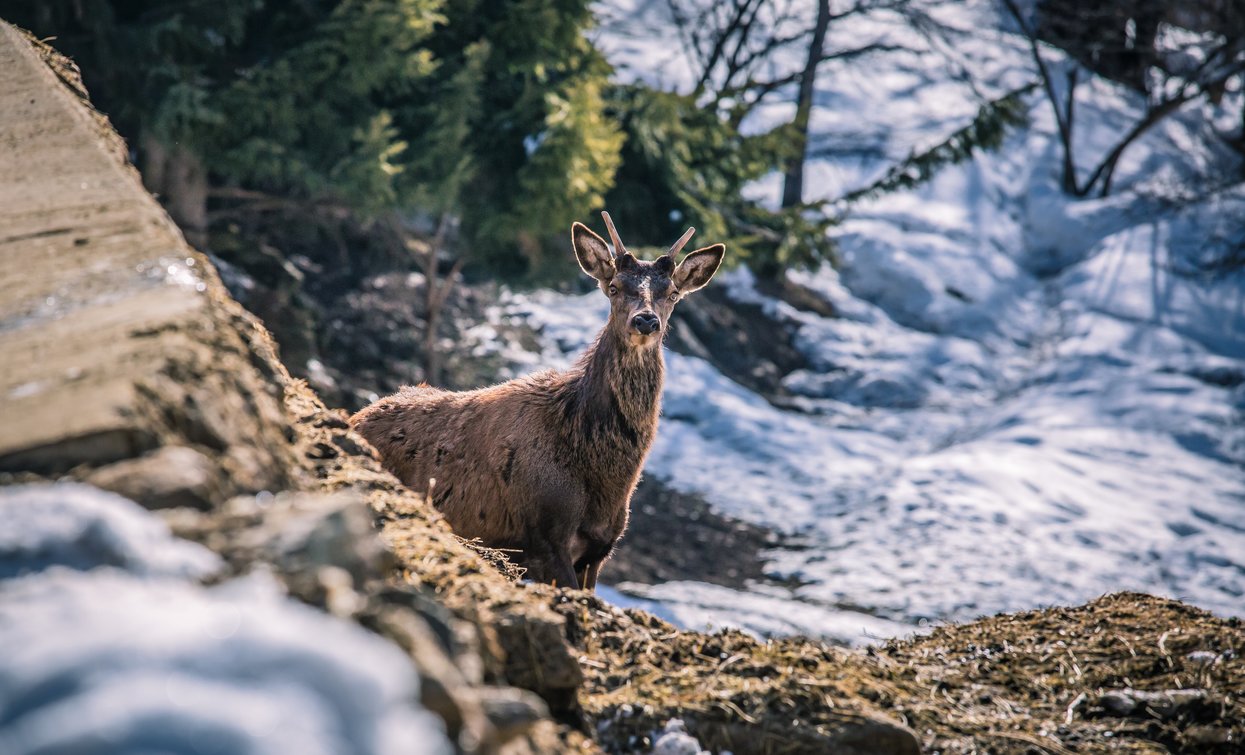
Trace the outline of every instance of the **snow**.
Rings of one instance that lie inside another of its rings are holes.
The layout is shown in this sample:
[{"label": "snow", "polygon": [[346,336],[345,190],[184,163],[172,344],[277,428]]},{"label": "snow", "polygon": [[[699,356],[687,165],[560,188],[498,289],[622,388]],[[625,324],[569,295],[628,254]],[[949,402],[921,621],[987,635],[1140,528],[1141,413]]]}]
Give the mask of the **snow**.
[{"label": "snow", "polygon": [[670,719],[661,732],[657,733],[650,755],[709,755],[707,751],[702,749],[698,740],[687,733],[685,723],[680,719]]},{"label": "snow", "polygon": [[[1112,197],[1075,200],[1057,187],[1059,145],[1047,102],[1036,92],[1030,98],[1031,126],[1014,132],[999,150],[945,170],[924,186],[863,203],[834,232],[844,260],[842,269],[791,273],[831,302],[841,317],[825,319],[760,295],[746,269],[723,273],[712,284],[798,324],[797,342],[811,366],[785,378],[803,412],[777,408],[700,360],[669,352],[663,421],[645,473],[705,497],[717,512],[788,533],[802,547],[769,552],[768,570],[803,585],[785,592],[758,585],[745,592],[691,582],[625,588],[660,615],[687,626],[740,626],[761,635],[808,634],[852,642],[910,631],[923,623],[1092,599],[1101,593],[1130,588],[1177,597],[1226,615],[1245,613],[1245,272],[1209,272],[1207,262],[1245,243],[1245,190],[1194,191],[1241,161],[1216,144],[1202,120],[1180,115],[1165,121],[1132,146],[1121,161]],[[829,67],[821,77],[813,119],[815,140],[878,144],[877,155],[820,156],[810,164],[809,194],[832,199],[877,177],[890,162],[942,138],[970,118],[981,102],[1036,79],[1022,40],[1006,32],[993,3],[974,1],[933,6],[952,31],[941,37],[912,33],[885,15],[838,31],[860,41],[885,35],[916,49],[853,68]],[[614,2],[599,40],[624,76],[688,88],[669,36],[654,32],[663,4]],[[585,296],[511,295],[500,309],[540,329],[543,350],[525,357],[528,366],[564,366],[592,337],[607,310],[597,292]],[[1111,84],[1092,80],[1078,90],[1077,149],[1082,176],[1142,110],[1136,96]],[[790,111],[785,102],[758,116],[757,129]],[[771,178],[754,187],[773,201],[779,183]],[[956,72],[971,71],[976,91]]]},{"label": "snow", "polygon": [[86,485],[67,483],[58,485],[23,485],[0,488],[0,580],[57,566],[86,570],[101,566],[115,566],[137,575],[193,579],[205,577],[223,568],[223,562],[212,552],[197,544],[172,538],[166,526],[139,505],[120,496]]},{"label": "snow", "polygon": [[6,649],[0,665],[0,751],[16,755],[39,752],[318,753],[450,753],[441,721],[417,705],[419,679],[402,650],[363,629],[286,598],[277,581],[263,571],[208,588],[193,579],[219,570],[218,558],[198,545],[174,539],[155,517],[123,498],[78,484],[24,486],[0,490],[0,520],[5,523],[0,549],[5,567],[0,576],[0,646]]},{"label": "snow", "polygon": [[648,610],[676,625],[712,631],[730,627],[743,627],[755,634],[768,637],[799,635],[820,637],[845,645],[869,645],[894,637],[913,634],[913,626],[845,608],[827,608],[802,598],[789,589],[760,585],[746,591],[699,582],[679,581],[650,586],[623,584],[624,588],[640,598],[631,606]]}]

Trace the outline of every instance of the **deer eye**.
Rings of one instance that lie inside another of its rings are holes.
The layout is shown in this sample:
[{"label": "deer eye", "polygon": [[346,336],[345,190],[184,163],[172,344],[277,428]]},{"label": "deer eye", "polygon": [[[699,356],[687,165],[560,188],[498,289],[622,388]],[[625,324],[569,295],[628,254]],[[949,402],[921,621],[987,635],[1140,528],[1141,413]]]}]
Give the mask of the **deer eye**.
[{"label": "deer eye", "polygon": [[611,297],[618,293],[618,289],[616,285],[610,284],[608,288],[608,293]]},{"label": "deer eye", "polygon": [[676,302],[679,300],[680,296],[679,292],[675,291],[670,294],[668,298],[672,302]]}]

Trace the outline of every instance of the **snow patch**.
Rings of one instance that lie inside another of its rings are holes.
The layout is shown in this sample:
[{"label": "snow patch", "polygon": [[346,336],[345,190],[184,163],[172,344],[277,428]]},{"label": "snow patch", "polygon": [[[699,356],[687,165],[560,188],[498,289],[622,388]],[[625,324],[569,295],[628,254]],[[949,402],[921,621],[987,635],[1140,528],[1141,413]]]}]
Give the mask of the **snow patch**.
[{"label": "snow patch", "polygon": [[55,567],[41,574],[0,583],[0,644],[8,650],[0,671],[0,740],[6,753],[80,752],[257,753],[450,753],[440,721],[414,705],[419,685],[410,662],[398,648],[363,630],[286,599],[270,577],[258,576],[207,590],[166,578],[140,578],[105,568],[84,574]]},{"label": "snow patch", "polygon": [[140,576],[200,579],[220,570],[224,564],[215,554],[200,545],[171,537],[166,525],[137,504],[121,496],[82,484],[63,483],[55,485],[23,485],[0,488],[0,570],[0,580],[59,566],[86,571],[101,566],[114,566]]},{"label": "snow patch", "polygon": [[419,678],[401,649],[359,627],[290,600],[266,571],[206,589],[194,581],[220,572],[222,560],[202,546],[174,538],[160,520],[131,501],[83,484],[59,483],[0,488],[0,643],[0,751],[14,755],[54,752],[281,753],[451,753],[441,720],[418,706]]}]

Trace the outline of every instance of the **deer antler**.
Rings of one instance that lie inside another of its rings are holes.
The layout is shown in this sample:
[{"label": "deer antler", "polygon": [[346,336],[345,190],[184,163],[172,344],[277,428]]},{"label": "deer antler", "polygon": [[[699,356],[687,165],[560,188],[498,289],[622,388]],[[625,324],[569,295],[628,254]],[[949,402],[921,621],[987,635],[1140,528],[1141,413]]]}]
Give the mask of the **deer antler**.
[{"label": "deer antler", "polygon": [[673,260],[685,245],[695,232],[695,227],[689,227],[674,245],[672,245],[666,255],[668,256]]},{"label": "deer antler", "polygon": [[610,216],[608,212],[602,211],[602,216],[607,227],[608,233],[614,246],[614,251],[616,257],[627,251],[622,243]]}]

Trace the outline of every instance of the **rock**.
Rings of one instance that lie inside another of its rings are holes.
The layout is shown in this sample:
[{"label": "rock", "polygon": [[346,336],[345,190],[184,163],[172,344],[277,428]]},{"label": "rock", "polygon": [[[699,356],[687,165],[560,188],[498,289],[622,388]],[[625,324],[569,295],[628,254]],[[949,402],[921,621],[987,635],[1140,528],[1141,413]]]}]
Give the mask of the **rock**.
[{"label": "rock", "polygon": [[[295,493],[278,495],[263,510],[259,525],[239,533],[234,546],[273,564],[284,578],[292,593],[311,603],[328,607],[333,600],[340,609],[346,605],[343,590],[363,590],[368,582],[386,573],[392,563],[390,555],[381,543],[373,526],[371,512],[363,498],[357,494],[342,492],[333,494]],[[251,506],[254,499],[237,500],[237,506]]]},{"label": "rock", "polygon": [[499,746],[527,733],[541,721],[548,718],[549,711],[543,700],[532,692],[511,687],[485,687],[475,691],[485,715],[492,726],[494,733],[491,745]]},{"label": "rock", "polygon": [[1232,735],[1229,730],[1221,727],[1209,725],[1196,725],[1190,727],[1185,733],[1185,738],[1190,742],[1199,745],[1212,745],[1225,744],[1232,741]]},{"label": "rock", "polygon": [[[101,466],[132,459],[163,445],[198,446],[220,454],[226,494],[283,488],[293,467],[279,389],[266,370],[278,370],[270,339],[241,307],[229,299],[206,257],[190,248],[126,160],[115,132],[61,81],[18,30],[0,22],[0,230],[0,245],[6,264],[0,265],[0,363],[0,471],[58,476],[82,465]],[[253,459],[234,466],[234,447],[246,447]]]},{"label": "rock", "polygon": [[517,605],[487,620],[495,632],[504,657],[504,674],[506,683],[535,692],[545,700],[554,713],[577,715],[579,708],[577,693],[584,680],[582,670],[566,639],[566,619],[546,607]]},{"label": "rock", "polygon": [[464,752],[475,752],[487,743],[499,741],[498,732],[494,729],[477,696],[477,691],[471,688],[445,652],[423,618],[412,609],[387,606],[373,611],[363,617],[364,623],[395,642],[411,657],[421,674],[420,703],[444,720],[448,734]]},{"label": "rock", "polygon": [[352,431],[333,434],[333,442],[343,453],[354,456],[365,456],[376,459],[377,455],[370,444],[361,436]]},{"label": "rock", "polygon": [[699,742],[687,733],[682,719],[670,719],[662,732],[657,735],[651,753],[655,755],[708,755],[707,751],[702,749]]},{"label": "rock", "polygon": [[386,586],[374,595],[378,603],[411,610],[418,614],[435,636],[443,651],[447,654],[469,684],[483,685],[485,675],[481,653],[481,641],[475,626],[454,616],[445,605],[424,590],[410,585]]},{"label": "rock", "polygon": [[199,451],[183,446],[166,446],[138,458],[117,462],[94,470],[86,475],[85,481],[97,487],[117,493],[150,509],[185,507],[206,510],[222,498],[221,470],[213,461]]},{"label": "rock", "polygon": [[1212,701],[1206,690],[1198,689],[1182,689],[1155,691],[1147,691],[1124,688],[1103,693],[1090,702],[1090,710],[1106,716],[1156,718],[1163,720],[1168,720],[1202,707]]},{"label": "rock", "polygon": [[698,723],[694,730],[700,741],[713,750],[729,749],[734,752],[752,752],[833,753],[837,755],[919,755],[921,751],[920,742],[914,732],[899,723],[879,717],[856,714],[835,715],[833,723],[823,723],[815,730],[810,726],[799,727],[770,724],[766,725],[745,724],[738,721]]},{"label": "rock", "polygon": [[1200,650],[1188,653],[1186,658],[1189,662],[1207,667],[1212,666],[1220,662],[1223,658],[1222,654],[1208,651]]}]

